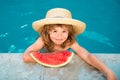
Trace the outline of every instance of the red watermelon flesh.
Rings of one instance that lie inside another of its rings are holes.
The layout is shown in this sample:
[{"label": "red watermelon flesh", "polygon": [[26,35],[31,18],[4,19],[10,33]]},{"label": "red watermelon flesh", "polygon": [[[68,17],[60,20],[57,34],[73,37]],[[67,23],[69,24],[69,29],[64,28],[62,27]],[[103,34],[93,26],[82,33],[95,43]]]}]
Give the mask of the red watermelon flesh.
[{"label": "red watermelon flesh", "polygon": [[49,53],[45,53],[35,52],[30,54],[30,55],[34,60],[40,64],[45,65],[43,66],[54,67],[60,67],[66,65],[68,63],[69,63],[73,56],[73,53],[68,51],[64,51],[60,52]]}]

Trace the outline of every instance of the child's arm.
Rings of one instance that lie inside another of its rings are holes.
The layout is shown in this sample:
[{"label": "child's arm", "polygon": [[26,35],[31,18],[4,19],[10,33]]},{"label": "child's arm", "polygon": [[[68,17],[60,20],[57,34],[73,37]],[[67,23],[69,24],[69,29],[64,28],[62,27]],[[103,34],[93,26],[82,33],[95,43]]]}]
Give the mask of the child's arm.
[{"label": "child's arm", "polygon": [[109,69],[104,63],[99,60],[93,55],[91,54],[86,50],[80,46],[79,45],[76,41],[71,47],[77,54],[79,56],[85,61],[89,64],[93,66],[106,74],[107,78],[107,80],[117,80],[117,79],[113,72],[111,72],[113,71]]},{"label": "child's arm", "polygon": [[44,44],[41,38],[41,37],[37,39],[36,42],[29,47],[27,48],[22,57],[24,62],[36,62],[30,57],[29,53],[38,51],[42,48]]}]

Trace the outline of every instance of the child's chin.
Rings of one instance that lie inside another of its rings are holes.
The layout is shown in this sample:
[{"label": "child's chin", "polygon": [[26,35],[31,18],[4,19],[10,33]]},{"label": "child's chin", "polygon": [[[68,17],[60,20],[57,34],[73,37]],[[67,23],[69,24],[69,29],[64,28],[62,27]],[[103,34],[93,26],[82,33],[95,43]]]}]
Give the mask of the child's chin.
[{"label": "child's chin", "polygon": [[59,43],[55,43],[56,45],[60,45],[64,42],[60,42]]}]

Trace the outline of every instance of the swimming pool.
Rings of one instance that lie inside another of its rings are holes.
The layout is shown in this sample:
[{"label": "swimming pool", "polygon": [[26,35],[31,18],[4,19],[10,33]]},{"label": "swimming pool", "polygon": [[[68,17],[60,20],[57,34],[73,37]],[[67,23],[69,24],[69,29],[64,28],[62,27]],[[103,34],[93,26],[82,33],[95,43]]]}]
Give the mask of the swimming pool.
[{"label": "swimming pool", "polygon": [[74,18],[81,20],[85,22],[87,26],[86,31],[82,34],[77,36],[76,39],[79,43],[80,45],[84,47],[89,51],[93,53],[108,53],[108,54],[112,53],[116,53],[116,54],[120,53],[120,39],[119,35],[120,27],[119,29],[120,21],[120,1],[118,0],[109,0],[101,1],[91,0],[93,1],[85,0],[79,0],[81,1],[73,0],[71,1],[67,0],[63,1],[55,0],[47,1],[49,0],[31,0],[27,1],[21,0],[4,0],[6,1],[1,1],[0,6],[0,53],[20,53],[24,52],[25,49],[35,41],[38,36],[38,33],[37,33],[33,30],[31,25],[33,21],[44,18],[45,14],[46,14],[47,10],[52,9],[50,8],[60,7],[68,9],[72,12]]}]

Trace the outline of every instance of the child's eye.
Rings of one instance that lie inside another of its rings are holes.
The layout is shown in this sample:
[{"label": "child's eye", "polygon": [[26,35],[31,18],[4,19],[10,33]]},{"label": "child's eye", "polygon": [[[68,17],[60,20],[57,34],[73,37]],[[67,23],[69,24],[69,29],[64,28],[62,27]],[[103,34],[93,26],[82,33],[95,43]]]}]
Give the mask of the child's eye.
[{"label": "child's eye", "polygon": [[55,29],[53,32],[57,32]]},{"label": "child's eye", "polygon": [[63,31],[63,33],[66,33],[68,31]]}]

